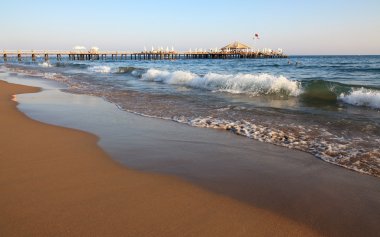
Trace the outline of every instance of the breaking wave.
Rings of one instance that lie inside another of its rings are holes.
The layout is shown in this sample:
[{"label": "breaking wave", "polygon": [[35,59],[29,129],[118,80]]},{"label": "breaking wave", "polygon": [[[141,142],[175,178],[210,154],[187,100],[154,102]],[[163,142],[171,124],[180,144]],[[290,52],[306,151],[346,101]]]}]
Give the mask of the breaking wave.
[{"label": "breaking wave", "polygon": [[339,98],[339,99],[348,104],[359,106],[372,107],[370,108],[380,109],[380,91],[371,90],[369,89],[361,88],[359,89],[353,90],[351,93],[347,94],[342,93]]},{"label": "breaking wave", "polygon": [[137,70],[139,70],[139,68],[128,66],[126,67],[119,67],[117,71],[117,73],[123,74],[126,73],[131,73]]},{"label": "breaking wave", "polygon": [[233,93],[243,93],[256,96],[259,95],[269,95],[292,96],[298,96],[301,92],[301,87],[299,82],[290,80],[283,76],[274,76],[266,73],[258,74],[228,74],[208,73],[203,76],[187,71],[176,71],[172,72],[154,69],[150,69],[140,77],[144,80],[166,83],[166,84],[183,85],[195,88],[199,88],[214,91],[219,91]]},{"label": "breaking wave", "polygon": [[138,78],[141,78],[142,74],[144,74],[146,71],[146,69],[142,68],[135,67],[129,66],[125,67],[118,67],[117,71],[114,73],[119,74],[128,74]]},{"label": "breaking wave", "polygon": [[92,72],[101,73],[110,73],[111,71],[111,67],[107,66],[91,66],[93,67],[89,67],[88,70]]},{"label": "breaking wave", "polygon": [[48,62],[44,62],[37,64],[42,67],[46,67],[44,68],[49,67],[53,67],[51,66],[53,65]]},{"label": "breaking wave", "polygon": [[324,104],[333,103],[337,102],[339,94],[348,92],[351,90],[352,86],[330,81],[320,80],[311,80],[309,81],[304,81],[302,84],[303,89],[303,93],[301,94],[301,98],[304,102],[309,103],[313,103]]},{"label": "breaking wave", "polygon": [[[291,96],[295,97],[299,96],[303,102],[314,104],[328,104],[335,103],[339,101],[356,106],[364,106],[376,109],[380,109],[380,91],[372,88],[361,88],[356,85],[351,85],[328,81],[320,80],[303,81],[301,82],[290,80],[283,76],[276,76],[265,73],[259,74],[230,74],[208,73],[202,76],[188,71],[177,71],[171,72],[163,70],[153,69],[149,69],[143,74],[137,73],[138,76],[147,81],[161,82],[166,84],[181,85],[208,90],[240,94],[248,94],[253,96],[268,95],[274,95],[284,97]],[[128,67],[126,71],[131,72],[133,76],[137,71]]]}]

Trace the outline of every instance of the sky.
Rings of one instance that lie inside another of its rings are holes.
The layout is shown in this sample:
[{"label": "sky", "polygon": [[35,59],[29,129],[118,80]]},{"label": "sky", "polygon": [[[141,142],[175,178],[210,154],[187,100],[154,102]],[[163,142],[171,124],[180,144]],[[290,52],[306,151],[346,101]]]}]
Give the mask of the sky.
[{"label": "sky", "polygon": [[[67,0],[62,1],[24,0],[0,0],[0,50],[23,49],[70,49],[78,45],[89,48],[96,46],[103,50],[122,50],[139,51],[159,46],[173,46],[177,50],[199,49],[220,48],[233,41],[239,41],[255,48],[282,48],[288,55],[354,54],[380,54],[380,0],[253,0],[188,0],[147,0],[123,1],[109,0],[105,1]],[[254,33],[259,33],[259,39],[253,40]]]}]

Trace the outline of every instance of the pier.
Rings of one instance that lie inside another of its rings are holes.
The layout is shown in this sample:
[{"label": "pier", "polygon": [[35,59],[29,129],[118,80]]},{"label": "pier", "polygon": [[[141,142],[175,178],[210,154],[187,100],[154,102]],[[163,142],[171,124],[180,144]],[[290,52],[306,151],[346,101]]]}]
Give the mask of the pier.
[{"label": "pier", "polygon": [[146,51],[140,52],[118,51],[100,51],[96,52],[86,51],[53,50],[4,50],[0,52],[5,62],[10,58],[15,58],[19,61],[21,61],[28,58],[35,62],[37,58],[43,58],[43,60],[47,61],[51,58],[56,58],[58,62],[64,57],[70,60],[167,60],[190,59],[232,59],[245,58],[249,59],[270,58],[285,58],[288,56],[281,53],[275,52],[262,52],[258,51],[244,52],[238,51],[200,52],[176,52],[172,51],[168,52],[162,51]]}]

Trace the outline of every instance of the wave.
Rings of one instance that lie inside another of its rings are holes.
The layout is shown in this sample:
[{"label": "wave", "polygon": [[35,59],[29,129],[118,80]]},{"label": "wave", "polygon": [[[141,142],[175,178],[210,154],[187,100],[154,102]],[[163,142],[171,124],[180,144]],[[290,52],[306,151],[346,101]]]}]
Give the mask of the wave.
[{"label": "wave", "polygon": [[104,74],[112,72],[111,71],[111,67],[107,66],[91,66],[93,67],[89,67],[88,70],[92,72],[100,73],[104,73]]},{"label": "wave", "polygon": [[54,65],[57,67],[63,67],[63,68],[67,67],[71,68],[84,69],[89,67],[89,65],[85,64],[76,63],[72,63],[64,62],[66,63],[60,62],[58,62]]},{"label": "wave", "polygon": [[302,101],[308,103],[333,103],[337,102],[338,96],[340,94],[349,92],[353,86],[342,84],[342,83],[320,80],[311,80],[302,82],[303,92],[301,96]]},{"label": "wave", "polygon": [[[380,89],[376,86],[361,86],[330,81],[322,80],[317,77],[312,80],[312,78],[302,81],[291,80],[284,76],[277,76],[266,73],[260,73],[254,74],[248,73],[226,74],[216,73],[210,72],[203,75],[187,71],[170,71],[151,68],[150,69],[128,66],[113,68],[109,66],[101,65],[91,66],[86,64],[72,63],[64,63],[58,62],[52,65],[48,62],[38,63],[39,67],[47,68],[52,67],[66,67],[82,69],[86,69],[90,72],[102,74],[114,73],[117,74],[128,74],[145,81],[153,81],[167,84],[184,86],[218,92],[224,92],[236,94],[243,94],[251,96],[273,96],[282,98],[293,97],[299,97],[301,102],[313,106],[320,106],[333,105],[339,102],[356,106],[368,107],[374,109],[380,109]],[[21,72],[30,67],[17,65],[15,70]]]},{"label": "wave", "polygon": [[208,90],[232,93],[245,94],[256,96],[264,95],[289,96],[299,97],[305,103],[315,105],[327,105],[336,103],[339,101],[356,106],[364,106],[376,109],[380,108],[380,91],[375,88],[368,87],[362,88],[356,85],[352,85],[322,80],[314,80],[298,82],[299,81],[290,80],[283,76],[276,76],[265,73],[259,74],[228,74],[208,73],[202,76],[188,71],[177,71],[171,72],[163,70],[154,69],[150,69],[141,75],[142,80],[159,82],[176,85],[181,85]]},{"label": "wave", "polygon": [[129,66],[125,67],[120,67],[118,68],[116,73],[119,74],[130,74],[137,77],[141,77],[144,72],[146,72],[146,70],[142,68],[132,67],[133,66]]},{"label": "wave", "polygon": [[364,88],[360,88],[360,89],[353,90],[351,93],[347,94],[342,93],[339,97],[339,99],[345,103],[357,106],[361,106],[370,107],[376,109],[380,109],[380,91],[377,91]]},{"label": "wave", "polygon": [[150,69],[140,77],[144,80],[151,81],[160,82],[168,84],[189,86],[195,88],[205,89],[213,91],[217,91],[242,94],[241,93],[257,96],[258,95],[269,95],[292,96],[297,96],[301,93],[300,82],[290,80],[283,76],[276,76],[264,73],[260,74],[228,74],[208,73],[203,76],[187,71],[176,71],[172,72],[154,69]]},{"label": "wave", "polygon": [[339,101],[348,104],[356,106],[361,106],[368,107],[376,109],[380,109],[380,92],[377,88],[371,87],[366,88],[355,85],[344,84],[336,82],[327,81],[321,80],[313,80],[311,81],[303,82],[302,85],[303,92],[300,96],[303,102],[315,104],[324,104],[335,103]]},{"label": "wave", "polygon": [[140,77],[142,74],[142,73],[146,71],[145,69],[135,67],[131,66],[127,66],[123,67],[113,68],[109,66],[91,66],[93,67],[88,67],[88,70],[92,72],[103,73],[110,73],[110,72],[118,74],[131,74],[134,76]]},{"label": "wave", "polygon": [[48,62],[44,62],[37,64],[42,67],[46,67],[44,68],[49,67],[53,67],[51,66],[53,65]]}]

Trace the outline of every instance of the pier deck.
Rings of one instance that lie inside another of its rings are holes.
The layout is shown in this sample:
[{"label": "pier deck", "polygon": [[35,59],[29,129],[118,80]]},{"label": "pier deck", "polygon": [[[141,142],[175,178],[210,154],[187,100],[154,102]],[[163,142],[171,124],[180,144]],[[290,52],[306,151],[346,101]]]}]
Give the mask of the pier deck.
[{"label": "pier deck", "polygon": [[134,60],[164,60],[187,59],[223,59],[246,58],[287,58],[287,55],[276,53],[250,52],[174,52],[154,52],[149,51],[143,52],[117,51],[103,51],[93,52],[61,50],[3,50],[1,54],[5,62],[10,57],[16,57],[20,61],[24,58],[31,58],[33,62],[38,57],[43,57],[46,62],[51,57],[55,57],[59,60],[66,56],[69,60],[127,60],[127,59]]}]

